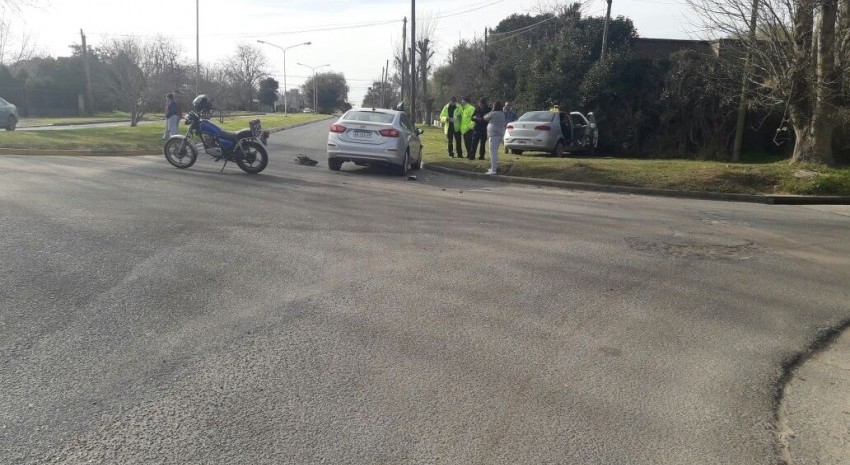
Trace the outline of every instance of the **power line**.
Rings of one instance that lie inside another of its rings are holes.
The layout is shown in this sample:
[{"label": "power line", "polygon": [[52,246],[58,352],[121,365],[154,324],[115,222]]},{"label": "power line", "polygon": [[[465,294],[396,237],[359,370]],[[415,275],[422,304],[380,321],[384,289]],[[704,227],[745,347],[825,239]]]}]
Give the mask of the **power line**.
[{"label": "power line", "polygon": [[511,31],[509,31],[502,33],[492,33],[491,35],[499,34],[504,36],[490,41],[491,45],[503,42],[512,39],[532,30],[546,22],[557,18],[557,16],[552,16],[550,17],[531,25]]},{"label": "power line", "polygon": [[456,13],[446,14],[440,15],[433,18],[434,19],[441,19],[461,15],[480,10],[499,3],[501,3],[505,0],[498,0],[493,2],[480,6],[472,8],[462,11]]}]

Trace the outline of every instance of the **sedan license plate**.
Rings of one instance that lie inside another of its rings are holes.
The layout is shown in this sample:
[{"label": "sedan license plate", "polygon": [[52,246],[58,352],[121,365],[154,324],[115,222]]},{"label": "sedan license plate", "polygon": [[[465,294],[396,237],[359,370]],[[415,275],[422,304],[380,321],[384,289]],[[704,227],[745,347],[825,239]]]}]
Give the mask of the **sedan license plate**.
[{"label": "sedan license plate", "polygon": [[372,133],[369,131],[354,130],[352,134],[353,138],[363,139],[367,139],[371,138]]}]

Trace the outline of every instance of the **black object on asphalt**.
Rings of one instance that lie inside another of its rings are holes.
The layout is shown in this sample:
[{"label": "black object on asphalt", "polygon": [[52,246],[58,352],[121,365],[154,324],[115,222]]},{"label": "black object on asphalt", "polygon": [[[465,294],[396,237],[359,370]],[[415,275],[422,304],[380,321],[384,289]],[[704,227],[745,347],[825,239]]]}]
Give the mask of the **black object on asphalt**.
[{"label": "black object on asphalt", "polygon": [[299,155],[295,160],[295,162],[300,164],[303,165],[310,166],[314,166],[318,164],[318,161],[312,159],[303,154],[299,154]]}]

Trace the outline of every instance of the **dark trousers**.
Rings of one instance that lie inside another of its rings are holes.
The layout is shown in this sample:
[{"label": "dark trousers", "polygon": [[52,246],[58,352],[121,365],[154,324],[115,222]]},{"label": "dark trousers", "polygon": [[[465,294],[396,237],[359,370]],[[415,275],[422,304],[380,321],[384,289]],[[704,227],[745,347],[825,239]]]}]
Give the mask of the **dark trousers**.
[{"label": "dark trousers", "polygon": [[473,150],[472,147],[473,135],[473,131],[471,130],[463,134],[464,145],[465,145],[467,153],[469,157],[474,157],[474,155],[472,155]]},{"label": "dark trousers", "polygon": [[475,158],[475,152],[478,151],[480,159],[484,159],[485,153],[485,147],[487,138],[487,134],[485,133],[474,132],[471,150],[468,154],[469,157],[473,159]]},{"label": "dark trousers", "polygon": [[463,154],[462,136],[460,131],[456,131],[453,123],[449,123],[447,135],[448,147],[448,154],[453,157],[454,153],[454,145],[457,149],[457,156],[462,158]]}]

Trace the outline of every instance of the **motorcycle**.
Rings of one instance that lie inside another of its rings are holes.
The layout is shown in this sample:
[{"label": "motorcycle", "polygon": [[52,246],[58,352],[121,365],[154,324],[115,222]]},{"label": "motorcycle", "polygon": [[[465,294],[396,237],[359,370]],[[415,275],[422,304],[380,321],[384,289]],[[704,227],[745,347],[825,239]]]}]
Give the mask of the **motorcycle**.
[{"label": "motorcycle", "polygon": [[184,124],[189,127],[185,135],[175,135],[170,137],[165,144],[163,149],[166,160],[175,167],[183,169],[191,167],[195,163],[199,151],[202,151],[217,161],[224,160],[223,171],[228,161],[234,161],[245,173],[256,174],[264,170],[268,163],[268,156],[265,146],[268,132],[263,131],[259,120],[250,121],[249,128],[236,132],[224,131],[209,120],[209,111],[191,111],[186,116]]}]

